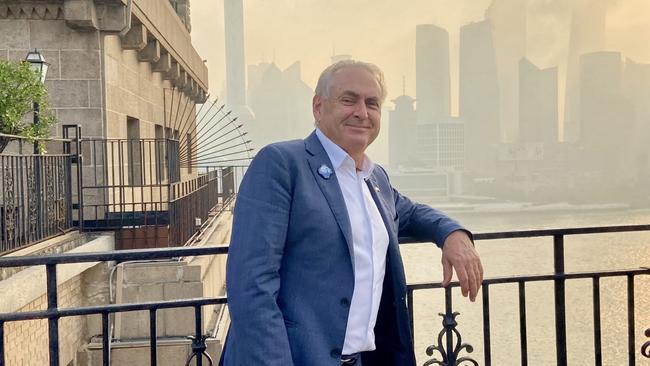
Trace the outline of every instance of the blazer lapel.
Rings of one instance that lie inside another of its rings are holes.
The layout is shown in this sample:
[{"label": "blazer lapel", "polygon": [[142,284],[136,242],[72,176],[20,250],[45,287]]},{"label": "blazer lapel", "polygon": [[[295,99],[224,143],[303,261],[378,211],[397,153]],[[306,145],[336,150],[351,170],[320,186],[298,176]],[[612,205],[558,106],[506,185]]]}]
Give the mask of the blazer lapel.
[{"label": "blazer lapel", "polygon": [[379,211],[389,236],[389,244],[387,250],[386,275],[390,280],[394,286],[395,296],[400,297],[406,293],[406,280],[403,268],[403,265],[399,251],[398,233],[396,229],[393,225],[393,217],[389,213],[394,210],[389,209],[389,204],[387,200],[385,196],[386,192],[382,193],[379,189],[379,185],[373,171],[367,182],[372,197]]},{"label": "blazer lapel", "polygon": [[343,196],[335,172],[327,180],[317,172],[322,165],[325,165],[331,169],[334,170],[331,162],[326,152],[322,146],[316,134],[312,133],[305,141],[306,149],[308,153],[308,162],[312,173],[320,189],[325,197],[334,216],[345,238],[353,268],[354,270],[354,257],[352,237],[351,226]]},{"label": "blazer lapel", "polygon": [[392,217],[389,217],[388,212],[390,212],[388,205],[382,195],[377,193],[381,192],[379,190],[377,182],[373,172],[370,176],[366,182],[370,191],[372,197],[379,211],[383,221],[388,233],[389,239],[389,244],[393,244],[397,243],[397,232],[394,230]]}]

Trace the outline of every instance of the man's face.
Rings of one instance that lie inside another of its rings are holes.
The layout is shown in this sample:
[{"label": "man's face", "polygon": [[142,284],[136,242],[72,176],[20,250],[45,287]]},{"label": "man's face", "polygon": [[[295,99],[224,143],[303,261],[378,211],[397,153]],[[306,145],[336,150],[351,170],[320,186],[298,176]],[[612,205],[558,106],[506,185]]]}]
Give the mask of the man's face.
[{"label": "man's face", "polygon": [[380,130],[381,108],[381,97],[379,84],[370,72],[360,66],[349,66],[338,70],[333,74],[330,82],[329,97],[314,96],[313,101],[313,112],[319,128],[327,137],[348,153],[351,157],[355,158],[364,153],[366,148],[375,140]]}]

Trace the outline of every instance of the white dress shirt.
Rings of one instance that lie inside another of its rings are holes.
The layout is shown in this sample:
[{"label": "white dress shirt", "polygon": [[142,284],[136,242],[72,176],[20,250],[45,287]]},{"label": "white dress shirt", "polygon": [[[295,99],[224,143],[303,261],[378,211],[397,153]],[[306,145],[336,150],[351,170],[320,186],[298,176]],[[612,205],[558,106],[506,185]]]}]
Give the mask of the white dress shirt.
[{"label": "white dress shirt", "polygon": [[342,192],[351,225],[354,257],[354,289],[350,306],[344,344],[342,354],[353,354],[358,352],[375,350],[374,328],[376,321],[382,291],[386,265],[386,254],[389,240],[387,230],[365,180],[370,176],[375,164],[365,155],[361,170],[357,170],[353,159],[341,148],[324,135],[320,130],[316,128],[316,134],[324,148],[332,164]]}]

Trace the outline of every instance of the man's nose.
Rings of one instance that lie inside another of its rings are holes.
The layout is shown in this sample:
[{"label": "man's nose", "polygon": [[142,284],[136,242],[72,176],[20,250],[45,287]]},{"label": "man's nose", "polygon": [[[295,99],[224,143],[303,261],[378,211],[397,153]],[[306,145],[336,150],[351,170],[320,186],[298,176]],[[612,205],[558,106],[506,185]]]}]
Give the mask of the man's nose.
[{"label": "man's nose", "polygon": [[360,101],[356,104],[355,109],[355,114],[354,112],[355,117],[356,117],[360,119],[367,119],[368,117],[368,110],[366,105],[364,101]]}]

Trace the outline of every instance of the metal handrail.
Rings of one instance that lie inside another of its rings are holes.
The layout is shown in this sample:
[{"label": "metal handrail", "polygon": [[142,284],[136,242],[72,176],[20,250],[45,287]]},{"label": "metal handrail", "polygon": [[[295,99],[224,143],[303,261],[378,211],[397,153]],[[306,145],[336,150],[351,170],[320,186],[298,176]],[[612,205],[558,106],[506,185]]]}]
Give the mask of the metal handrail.
[{"label": "metal handrail", "polygon": [[[62,264],[87,262],[136,261],[227,254],[228,246],[220,246],[121,250],[95,253],[66,253],[46,256],[0,257],[0,267],[23,267],[41,265],[46,266],[48,310],[0,314],[0,357],[4,357],[3,328],[5,322],[35,319],[48,319],[50,339],[50,365],[58,365],[58,318],[78,315],[101,314],[102,318],[104,365],[109,361],[109,314],[137,310],[149,310],[150,316],[152,365],[155,365],[156,335],[156,310],[166,308],[193,307],[195,311],[196,334],[193,349],[196,355],[205,354],[205,337],[201,333],[201,306],[227,303],[227,297],[186,299],[180,300],[147,302],[134,304],[117,304],[71,308],[59,308],[56,301],[57,295],[56,266]],[[526,282],[555,281],[555,290],[557,365],[566,365],[566,321],[564,311],[564,281],[579,279],[592,279],[594,295],[594,330],[595,349],[600,350],[600,279],[608,277],[627,277],[628,311],[634,312],[634,276],[650,275],[650,268],[564,273],[563,235],[572,235],[640,231],[650,231],[650,225],[626,225],[622,226],[590,227],[486,233],[474,234],[475,240],[552,236],[554,245],[555,273],[547,274],[489,278],[482,282],[484,345],[485,365],[491,365],[490,351],[489,288],[494,284],[519,283],[520,326],[522,351],[522,364],[527,364],[525,301],[525,286]],[[458,314],[451,309],[452,290],[460,285],[455,280],[445,287],[445,313],[440,314],[443,318],[443,327],[438,338],[439,344],[430,346],[426,351],[430,357],[434,351],[444,351],[445,363],[450,366],[466,362],[478,365],[476,361],[468,357],[460,357],[460,351],[472,352],[472,346],[462,342],[455,318]],[[420,283],[407,284],[407,299],[410,321],[413,330],[413,293],[417,290],[443,288],[442,282]],[[634,318],[628,315],[628,356],[633,360],[637,350],[634,341]],[[650,343],[646,342],[640,349],[642,356],[650,358]],[[597,351],[596,364],[601,364],[602,360]],[[431,359],[424,364],[436,363],[437,359]],[[201,365],[202,361],[199,356],[196,363]],[[650,330],[645,333],[650,338]],[[404,240],[408,244],[414,241]]]},{"label": "metal handrail", "polygon": [[[556,365],[567,365],[567,349],[565,281],[576,279],[592,279],[594,313],[594,344],[596,365],[602,365],[600,326],[600,279],[606,277],[627,277],[628,337],[628,358],[633,364],[636,351],[634,331],[634,277],[642,275],[650,275],[650,268],[645,267],[625,270],[612,270],[608,271],[565,273],[564,236],[610,233],[650,231],[650,225],[623,225],[619,226],[587,227],[484,233],[473,234],[474,241],[518,238],[553,237],[554,274],[501,277],[484,279],[482,283],[483,323],[483,339],[485,366],[491,365],[490,315],[490,286],[497,284],[515,283],[519,284],[520,340],[522,365],[528,365],[527,344],[525,286],[527,282],[554,281],[556,357]],[[461,357],[461,351],[473,352],[473,346],[463,342],[455,318],[460,314],[452,310],[452,289],[460,285],[456,280],[444,288],[441,282],[426,282],[407,284],[407,301],[411,331],[414,324],[414,290],[445,288],[445,312],[439,314],[443,319],[443,328],[437,338],[438,343],[427,347],[427,355],[433,356],[436,351],[440,353],[441,359],[433,358],[424,363],[429,365],[441,362],[446,365],[458,365],[466,361],[478,366],[477,361],[467,356]],[[400,244],[411,244],[426,243],[411,237],[400,238]],[[650,345],[643,344],[641,354],[650,359]]]},{"label": "metal handrail", "polygon": [[10,134],[0,133],[0,137],[3,137],[18,140],[40,141],[48,141],[67,142],[71,142],[76,141],[73,139],[64,138],[50,137],[27,137],[18,135],[14,135]]}]

